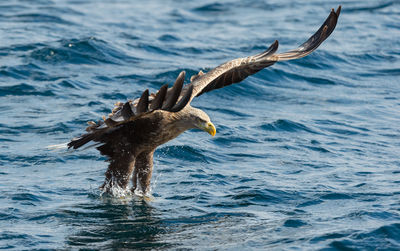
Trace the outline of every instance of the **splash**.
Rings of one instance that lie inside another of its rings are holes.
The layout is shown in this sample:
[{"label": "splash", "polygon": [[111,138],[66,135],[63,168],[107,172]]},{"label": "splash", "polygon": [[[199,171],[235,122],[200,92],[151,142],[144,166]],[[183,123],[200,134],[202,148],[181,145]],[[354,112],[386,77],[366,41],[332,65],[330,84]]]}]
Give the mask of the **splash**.
[{"label": "splash", "polygon": [[116,198],[122,200],[131,200],[137,198],[142,199],[145,201],[154,201],[154,197],[151,195],[151,191],[145,192],[139,187],[133,191],[130,187],[124,188],[120,187],[115,181],[113,181],[100,188],[100,197],[108,197]]}]

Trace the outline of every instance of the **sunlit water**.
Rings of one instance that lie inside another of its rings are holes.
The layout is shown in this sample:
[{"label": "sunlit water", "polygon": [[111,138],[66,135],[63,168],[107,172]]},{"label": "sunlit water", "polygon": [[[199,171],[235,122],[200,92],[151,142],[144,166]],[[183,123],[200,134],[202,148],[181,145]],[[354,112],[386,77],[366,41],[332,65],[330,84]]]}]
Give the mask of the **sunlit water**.
[{"label": "sunlit water", "polygon": [[[13,0],[0,2],[0,249],[123,249],[302,249],[400,249],[400,235],[400,2],[395,0],[373,1],[192,1],[137,1],[120,0],[106,1],[82,0]],[[330,38],[313,54],[300,60],[279,63],[235,85],[206,94],[195,100],[192,105],[205,110],[218,129],[214,139],[204,132],[190,131],[156,150],[151,199],[138,196],[113,197],[101,194],[98,188],[103,182],[107,162],[93,149],[71,153],[48,151],[45,146],[63,143],[83,132],[88,120],[96,120],[109,113],[115,102],[137,97],[147,88],[153,91],[165,83],[172,83],[182,69],[186,71],[187,78],[201,70],[206,71],[227,60],[261,52],[276,39],[281,43],[280,51],[294,48],[306,40],[321,24],[331,9],[340,5],[344,6],[338,25]]]}]

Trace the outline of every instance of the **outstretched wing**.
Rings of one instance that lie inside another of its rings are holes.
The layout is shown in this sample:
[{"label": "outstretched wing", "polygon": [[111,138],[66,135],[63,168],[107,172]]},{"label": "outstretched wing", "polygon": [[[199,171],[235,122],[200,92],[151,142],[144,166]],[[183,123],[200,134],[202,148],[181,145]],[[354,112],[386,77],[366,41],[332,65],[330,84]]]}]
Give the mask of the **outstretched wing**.
[{"label": "outstretched wing", "polygon": [[[77,149],[91,141],[107,144],[111,148],[114,143],[110,141],[120,142],[122,139],[116,139],[116,135],[123,135],[124,137],[135,128],[138,121],[143,121],[143,116],[150,117],[152,116],[146,116],[157,110],[163,110],[171,112],[177,112],[184,108],[188,103],[192,94],[193,87],[188,87],[183,93],[183,85],[185,77],[185,73],[184,71],[179,74],[172,88],[168,88],[167,84],[162,86],[157,93],[148,94],[150,93],[146,90],[142,93],[141,97],[133,101],[128,101],[125,103],[118,102],[112,112],[107,118],[105,117],[101,120],[97,122],[91,121],[88,122],[89,126],[85,129],[88,133],[84,134],[77,138],[72,139],[68,144],[68,148]],[[128,132],[120,132],[125,129]],[[98,149],[103,153],[100,146]],[[106,155],[110,156],[110,154],[104,153]]]},{"label": "outstretched wing", "polygon": [[[276,54],[278,46],[278,41],[275,41],[266,51],[250,57],[236,59],[223,64],[217,67],[205,74],[201,72],[192,78],[192,83],[187,85],[183,89],[183,84],[185,76],[185,72],[181,72],[175,82],[171,89],[166,85],[162,86],[157,93],[149,94],[148,90],[144,91],[140,98],[124,103],[117,103],[109,117],[97,122],[89,121],[89,126],[85,129],[88,133],[72,140],[67,147],[76,149],[84,145],[90,141],[100,142],[112,148],[115,140],[116,144],[120,141],[109,135],[114,135],[119,134],[114,132],[133,127],[141,117],[156,110],[165,110],[171,112],[177,112],[184,108],[193,98],[206,92],[239,82],[251,75],[279,61],[295,59],[303,57],[309,54],[317,48],[334,30],[340,13],[341,6],[336,11],[332,9],[331,13],[316,33],[298,48],[284,53]],[[99,150],[104,154],[110,156],[104,148],[102,152],[100,145]]]},{"label": "outstretched wing", "polygon": [[291,60],[306,56],[316,49],[333,31],[335,29],[340,12],[342,6],[339,6],[337,10],[332,9],[331,13],[315,34],[311,36],[308,40],[296,49],[286,52],[278,54],[275,54],[278,48],[278,41],[276,41],[265,51],[257,55],[236,59],[225,63],[217,67],[205,74],[201,72],[192,78],[193,82],[185,87],[186,89],[193,88],[192,96],[191,99],[206,92],[236,83],[240,82],[249,76],[279,61]]}]

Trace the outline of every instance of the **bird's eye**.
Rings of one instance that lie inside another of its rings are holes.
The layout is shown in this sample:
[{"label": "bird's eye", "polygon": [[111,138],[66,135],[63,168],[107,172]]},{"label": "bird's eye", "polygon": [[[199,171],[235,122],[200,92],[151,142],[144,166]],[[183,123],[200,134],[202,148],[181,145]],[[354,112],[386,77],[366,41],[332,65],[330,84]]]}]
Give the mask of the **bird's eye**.
[{"label": "bird's eye", "polygon": [[200,123],[205,123],[205,121],[203,119],[199,118],[197,118],[197,122]]}]

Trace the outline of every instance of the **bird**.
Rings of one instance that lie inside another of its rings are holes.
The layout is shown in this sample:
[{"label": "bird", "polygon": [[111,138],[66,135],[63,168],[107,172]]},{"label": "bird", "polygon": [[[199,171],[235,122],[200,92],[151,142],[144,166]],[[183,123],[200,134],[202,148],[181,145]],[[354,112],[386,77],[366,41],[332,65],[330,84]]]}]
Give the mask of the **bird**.
[{"label": "bird", "polygon": [[292,60],[307,56],[317,48],[324,40],[328,38],[335,28],[341,11],[341,5],[336,10],[332,9],[329,15],[317,31],[305,42],[296,49],[281,53],[276,53],[279,45],[277,39],[265,51],[255,55],[228,61],[205,73],[201,71],[190,78],[190,83],[184,85],[185,75],[184,70],[179,74],[171,88],[166,83],[156,93],[150,93],[147,88],[139,98],[125,102],[117,102],[114,108],[110,114],[97,122],[89,121],[86,133],[72,140],[67,144],[68,148],[77,149],[92,141],[101,155],[107,156],[108,167],[103,185],[99,187],[104,191],[111,193],[115,187],[125,190],[129,190],[129,184],[132,180],[131,191],[139,190],[145,194],[150,193],[151,178],[153,170],[153,156],[157,147],[177,137],[185,131],[196,128],[205,131],[213,137],[216,133],[216,128],[205,111],[191,106],[192,100],[208,92],[240,82],[249,76],[280,61]]}]

